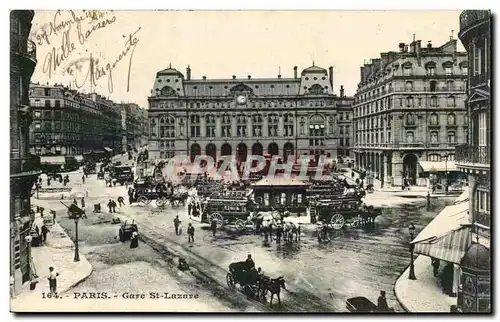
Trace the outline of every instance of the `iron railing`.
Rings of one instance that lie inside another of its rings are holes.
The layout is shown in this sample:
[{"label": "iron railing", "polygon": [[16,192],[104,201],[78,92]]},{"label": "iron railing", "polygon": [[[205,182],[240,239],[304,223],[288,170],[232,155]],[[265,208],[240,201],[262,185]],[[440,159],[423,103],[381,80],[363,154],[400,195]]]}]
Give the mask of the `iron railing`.
[{"label": "iron railing", "polygon": [[459,163],[469,163],[478,164],[489,165],[491,161],[490,148],[489,146],[479,146],[467,144],[463,144],[455,147],[455,160]]},{"label": "iron railing", "polygon": [[460,32],[461,34],[463,30],[468,28],[476,24],[481,21],[489,19],[492,13],[488,10],[464,10],[460,15],[459,20],[460,28]]}]

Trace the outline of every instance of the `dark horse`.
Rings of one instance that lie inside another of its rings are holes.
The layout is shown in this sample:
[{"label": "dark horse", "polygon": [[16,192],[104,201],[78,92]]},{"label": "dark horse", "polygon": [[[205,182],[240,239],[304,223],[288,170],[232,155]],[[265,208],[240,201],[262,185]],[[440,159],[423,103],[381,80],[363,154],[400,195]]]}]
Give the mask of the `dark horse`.
[{"label": "dark horse", "polygon": [[171,204],[177,206],[181,204],[183,205],[181,206],[185,206],[186,202],[188,198],[188,193],[184,193],[180,194],[173,194],[169,199]]},{"label": "dark horse", "polygon": [[260,289],[263,299],[269,292],[271,293],[270,306],[272,306],[272,301],[275,294],[277,295],[279,305],[281,305],[280,295],[281,289],[285,289],[286,291],[285,281],[283,276],[281,276],[275,279],[272,279],[266,276],[263,276],[260,280]]}]

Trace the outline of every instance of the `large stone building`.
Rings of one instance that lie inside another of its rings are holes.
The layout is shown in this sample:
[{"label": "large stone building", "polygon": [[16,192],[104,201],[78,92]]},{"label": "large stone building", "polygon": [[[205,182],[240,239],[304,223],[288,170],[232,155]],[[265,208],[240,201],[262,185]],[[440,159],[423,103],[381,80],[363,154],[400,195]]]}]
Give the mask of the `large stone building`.
[{"label": "large stone building", "polygon": [[293,78],[283,78],[280,74],[275,78],[248,78],[210,79],[204,76],[200,79],[191,79],[191,69],[187,67],[186,76],[171,67],[157,73],[149,101],[149,140],[150,158],[167,158],[179,154],[189,154],[193,160],[197,154],[208,155],[218,161],[222,155],[234,155],[240,160],[245,160],[247,155],[261,155],[265,154],[278,155],[286,159],[290,155],[310,154],[337,157],[339,147],[338,116],[349,112],[352,104],[352,98],[334,94],[333,85],[333,67],[328,70],[313,65],[299,74],[295,66]]},{"label": "large stone building", "polygon": [[468,70],[467,53],[457,51],[457,40],[451,39],[440,47],[434,47],[430,42],[422,48],[420,39],[408,44],[399,44],[399,51],[381,53],[380,57],[361,67],[361,80],[355,95],[354,110],[355,150],[356,168],[371,172],[385,184],[402,185],[403,178],[407,178],[410,184],[426,185],[428,180],[423,177],[423,171],[418,161],[454,161],[455,146],[466,141],[468,123],[464,101]]},{"label": "large stone building", "polygon": [[113,102],[97,94],[83,94],[62,85],[51,85],[30,84],[30,99],[33,112],[33,121],[30,131],[30,150],[32,154],[44,156],[50,155],[71,156],[80,156],[86,153],[104,150],[122,151],[122,124],[121,107]]},{"label": "large stone building", "polygon": [[29,239],[33,218],[30,214],[31,206],[30,202],[31,194],[31,189],[39,174],[38,170],[38,162],[29,155],[29,128],[31,121],[30,103],[28,95],[30,80],[37,63],[36,56],[36,45],[28,39],[30,32],[35,11],[29,10],[15,10],[10,12],[10,244],[10,276],[14,295],[20,293],[24,285],[29,282],[32,276]]},{"label": "large stone building", "polygon": [[490,170],[492,137],[491,124],[491,89],[490,84],[492,68],[491,63],[492,52],[491,47],[492,42],[491,35],[491,12],[486,10],[466,10],[460,16],[460,28],[459,37],[467,51],[469,55],[469,63],[470,69],[467,100],[466,100],[469,116],[468,122],[470,135],[467,144],[456,147],[456,156],[455,161],[458,168],[468,174],[470,202],[470,213],[474,222],[484,229],[479,229],[480,235],[488,239],[487,243],[489,247],[491,216],[491,174]]},{"label": "large stone building", "polygon": [[132,148],[136,148],[144,145],[147,141],[147,126],[145,132],[145,125],[148,121],[147,116],[147,110],[140,108],[138,104],[132,103],[121,103],[122,111],[122,128],[123,132],[122,143],[122,147],[123,151],[127,151],[127,149]]}]

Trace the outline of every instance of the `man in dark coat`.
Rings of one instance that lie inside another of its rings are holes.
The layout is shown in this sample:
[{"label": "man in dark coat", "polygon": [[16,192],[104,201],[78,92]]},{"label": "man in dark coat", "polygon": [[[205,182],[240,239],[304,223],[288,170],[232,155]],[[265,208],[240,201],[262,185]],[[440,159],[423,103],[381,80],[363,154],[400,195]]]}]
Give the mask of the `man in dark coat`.
[{"label": "man in dark coat", "polygon": [[120,196],[117,198],[118,204],[120,207],[120,209],[122,205],[125,205],[124,200],[125,199],[121,196]]},{"label": "man in dark coat", "polygon": [[178,214],[174,220],[174,226],[176,235],[179,235],[179,228],[180,222]]},{"label": "man in dark coat", "polygon": [[190,224],[189,222],[187,231],[188,235],[188,242],[194,242],[194,234],[195,230],[194,225],[193,227],[191,223]]},{"label": "man in dark coat", "polygon": [[214,220],[212,220],[211,223],[211,228],[213,235],[213,237],[216,237],[217,222]]},{"label": "man in dark coat", "polygon": [[247,258],[245,261],[247,264],[249,269],[255,267],[255,264],[250,253],[249,255],[248,253]]},{"label": "man in dark coat", "polygon": [[386,295],[385,291],[380,291],[380,295],[377,302],[377,311],[381,312],[385,312],[389,310],[388,303],[387,305]]}]

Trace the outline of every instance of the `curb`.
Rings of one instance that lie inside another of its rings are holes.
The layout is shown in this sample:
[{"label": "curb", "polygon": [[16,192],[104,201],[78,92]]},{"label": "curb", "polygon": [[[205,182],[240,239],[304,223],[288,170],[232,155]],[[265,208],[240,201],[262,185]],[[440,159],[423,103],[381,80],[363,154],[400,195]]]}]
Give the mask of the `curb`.
[{"label": "curb", "polygon": [[[401,307],[403,308],[405,312],[412,313],[416,313],[411,311],[410,311],[398,295],[397,291],[396,290],[396,286],[405,273],[407,272],[410,266],[410,264],[408,264],[400,275],[396,280],[393,286],[393,291],[396,298]],[[415,259],[419,257],[418,255]]]},{"label": "curb", "polygon": [[89,272],[79,280],[74,283],[66,288],[66,289],[60,292],[60,294],[65,293],[69,291],[73,288],[77,286],[85,281],[90,277],[94,270],[94,268],[83,255],[79,255],[84,258],[85,258],[85,260],[88,264],[90,268]]}]

